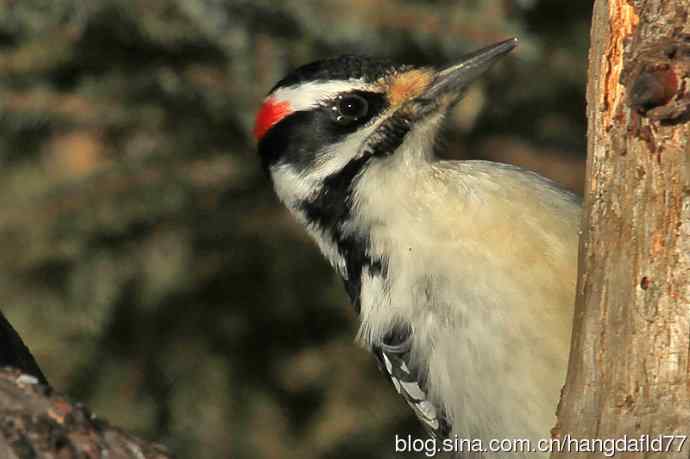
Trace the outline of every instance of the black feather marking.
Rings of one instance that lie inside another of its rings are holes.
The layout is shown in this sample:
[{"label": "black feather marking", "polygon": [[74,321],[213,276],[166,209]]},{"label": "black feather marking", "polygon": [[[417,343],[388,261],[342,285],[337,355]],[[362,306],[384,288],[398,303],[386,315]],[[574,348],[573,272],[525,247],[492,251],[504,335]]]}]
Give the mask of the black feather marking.
[{"label": "black feather marking", "polygon": [[368,252],[369,242],[368,238],[364,238],[353,235],[341,239],[337,246],[344,258],[348,276],[343,279],[348,296],[349,296],[358,315],[361,309],[361,297],[362,275],[366,268],[370,276],[379,276],[385,279],[387,276],[387,259],[380,257],[372,257]]},{"label": "black feather marking", "polygon": [[[364,267],[374,263],[367,253],[369,242],[368,237],[353,234],[343,235],[342,224],[349,219],[351,213],[352,185],[372,156],[363,156],[350,162],[338,172],[326,178],[320,191],[314,199],[301,204],[301,208],[308,220],[317,226],[335,241],[339,251],[345,262],[346,274],[343,278],[346,290],[358,314],[360,310],[361,273]],[[381,261],[376,261],[380,271]]]},{"label": "black feather marking", "polygon": [[420,371],[413,366],[410,358],[413,336],[412,329],[407,325],[401,325],[391,330],[379,346],[374,346],[372,350],[378,361],[380,370],[386,375],[399,393],[412,409],[430,435],[436,438],[448,438],[452,430],[452,426],[443,409],[432,402],[427,398],[428,390],[424,371]]},{"label": "black feather marking", "polygon": [[339,227],[350,217],[352,201],[352,185],[372,156],[364,155],[347,163],[344,168],[326,178],[319,192],[313,200],[302,203],[301,207],[309,221],[317,225],[324,231],[332,229],[339,232]]},{"label": "black feather marking", "polygon": [[[342,225],[351,217],[352,197],[352,185],[372,156],[363,156],[349,162],[344,168],[326,178],[318,194],[313,200],[303,202],[300,206],[309,222],[317,226],[336,243],[338,250],[345,261],[346,274],[343,278],[346,290],[358,314],[360,310],[361,275],[365,266],[372,265],[374,261],[367,254],[369,243],[368,237],[355,234],[344,235]],[[376,260],[379,272],[382,261]]]},{"label": "black feather marking", "polygon": [[344,277],[345,287],[358,313],[360,308],[361,278],[366,267],[371,275],[385,275],[387,268],[386,260],[370,256],[369,250],[370,243],[368,235],[360,234],[344,233],[343,224],[352,218],[352,198],[355,185],[368,163],[375,158],[391,155],[401,145],[411,126],[407,118],[401,114],[396,114],[379,127],[375,134],[377,138],[361,156],[350,161],[339,171],[327,177],[314,199],[300,203],[300,207],[309,222],[318,227],[335,242],[341,255],[344,259],[347,273]]},{"label": "black feather marking", "polygon": [[372,156],[388,156],[393,154],[402,143],[405,137],[411,128],[411,123],[408,117],[402,113],[398,113],[390,118],[378,128],[376,133],[379,138],[378,141],[370,146],[368,154]]},{"label": "black feather marking", "polygon": [[304,82],[336,80],[361,79],[367,82],[374,82],[390,74],[409,70],[413,66],[401,64],[397,64],[389,60],[355,55],[342,55],[313,62],[297,68],[279,82],[272,88],[271,92],[279,88],[293,86]]}]

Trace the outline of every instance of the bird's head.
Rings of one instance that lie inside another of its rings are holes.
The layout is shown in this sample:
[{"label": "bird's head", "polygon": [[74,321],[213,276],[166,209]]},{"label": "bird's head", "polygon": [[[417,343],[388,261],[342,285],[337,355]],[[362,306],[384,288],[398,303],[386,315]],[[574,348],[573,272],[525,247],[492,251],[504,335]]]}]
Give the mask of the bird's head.
[{"label": "bird's head", "polygon": [[489,68],[498,58],[512,50],[517,44],[517,39],[510,39],[482,49],[464,57],[460,62],[441,69],[396,64],[385,60],[348,55],[314,62],[298,68],[276,84],[265,99],[257,115],[254,131],[263,165],[272,175],[279,197],[289,205],[308,198],[318,191],[323,182],[340,174],[340,181],[354,179],[374,162],[396,154],[411,133],[423,131],[429,147],[433,145],[440,121],[451,106],[461,99],[466,87]]}]

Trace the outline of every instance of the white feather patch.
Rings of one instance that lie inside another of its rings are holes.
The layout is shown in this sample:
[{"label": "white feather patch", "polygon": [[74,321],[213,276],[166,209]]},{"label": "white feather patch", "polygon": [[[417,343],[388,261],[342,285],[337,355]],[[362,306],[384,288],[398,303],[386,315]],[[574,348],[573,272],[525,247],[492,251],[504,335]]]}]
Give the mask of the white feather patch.
[{"label": "white feather patch", "polygon": [[350,79],[348,80],[318,81],[302,83],[297,85],[279,88],[274,91],[269,97],[274,99],[277,102],[288,102],[292,111],[298,111],[309,110],[320,105],[323,101],[331,99],[341,93],[357,90],[371,90],[372,84],[359,79]]}]

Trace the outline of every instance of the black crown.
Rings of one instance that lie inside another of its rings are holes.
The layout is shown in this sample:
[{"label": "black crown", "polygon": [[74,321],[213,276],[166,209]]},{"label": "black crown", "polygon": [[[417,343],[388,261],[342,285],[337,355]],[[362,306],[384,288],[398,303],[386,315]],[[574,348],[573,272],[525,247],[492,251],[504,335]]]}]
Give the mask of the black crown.
[{"label": "black crown", "polygon": [[355,55],[344,55],[317,61],[299,67],[277,83],[271,90],[271,92],[279,88],[291,86],[305,82],[316,81],[362,79],[366,82],[373,82],[387,75],[411,69],[411,65],[398,64],[386,59],[375,58]]}]

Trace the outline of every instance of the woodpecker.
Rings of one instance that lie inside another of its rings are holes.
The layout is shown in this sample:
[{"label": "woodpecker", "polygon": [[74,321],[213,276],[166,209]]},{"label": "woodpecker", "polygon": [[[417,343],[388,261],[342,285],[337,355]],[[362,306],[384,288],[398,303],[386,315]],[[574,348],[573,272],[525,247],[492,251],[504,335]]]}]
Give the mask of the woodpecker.
[{"label": "woodpecker", "polygon": [[[441,68],[397,64],[386,60],[349,55],[314,62],[298,68],[274,85],[257,114],[255,128],[259,155],[280,200],[313,237],[325,257],[341,277],[361,322],[356,340],[374,354],[384,372],[430,434],[438,438],[481,439],[486,449],[490,439],[549,438],[567,365],[575,293],[578,235],[581,205],[577,197],[535,173],[510,165],[478,160],[454,161],[437,159],[438,138],[446,113],[459,101],[468,85],[517,45],[517,39],[509,39],[472,53],[453,65]],[[481,457],[500,457],[502,453],[484,453]]]}]

